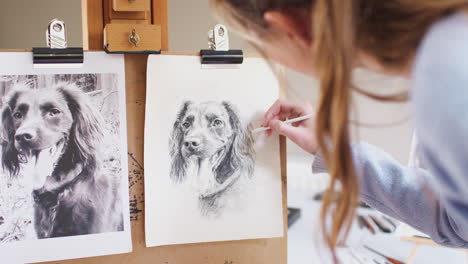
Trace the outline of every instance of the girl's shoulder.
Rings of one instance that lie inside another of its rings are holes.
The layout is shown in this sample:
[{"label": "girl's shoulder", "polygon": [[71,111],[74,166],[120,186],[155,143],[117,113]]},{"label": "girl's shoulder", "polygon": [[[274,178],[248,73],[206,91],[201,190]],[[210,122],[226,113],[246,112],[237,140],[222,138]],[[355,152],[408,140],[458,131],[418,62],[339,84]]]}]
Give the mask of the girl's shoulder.
[{"label": "girl's shoulder", "polygon": [[430,28],[417,51],[413,67],[411,97],[414,104],[415,119],[425,122],[437,118],[450,118],[450,114],[460,114],[468,111],[468,15],[464,13],[457,13],[441,20],[437,22]]},{"label": "girl's shoulder", "polygon": [[468,13],[462,12],[453,14],[438,21],[430,27],[419,46],[416,53],[413,69],[413,78],[424,77],[429,77],[424,75],[430,71],[441,70],[441,74],[453,71],[460,68],[459,66],[466,66],[468,63],[467,56],[468,58]]}]

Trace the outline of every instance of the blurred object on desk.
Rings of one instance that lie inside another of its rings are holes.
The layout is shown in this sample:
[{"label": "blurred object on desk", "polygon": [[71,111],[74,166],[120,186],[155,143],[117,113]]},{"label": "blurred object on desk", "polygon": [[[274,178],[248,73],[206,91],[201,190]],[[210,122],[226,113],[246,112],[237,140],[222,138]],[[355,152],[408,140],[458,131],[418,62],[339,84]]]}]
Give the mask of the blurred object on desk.
[{"label": "blurred object on desk", "polygon": [[301,209],[295,208],[288,208],[288,228],[290,227],[300,218],[301,214]]}]

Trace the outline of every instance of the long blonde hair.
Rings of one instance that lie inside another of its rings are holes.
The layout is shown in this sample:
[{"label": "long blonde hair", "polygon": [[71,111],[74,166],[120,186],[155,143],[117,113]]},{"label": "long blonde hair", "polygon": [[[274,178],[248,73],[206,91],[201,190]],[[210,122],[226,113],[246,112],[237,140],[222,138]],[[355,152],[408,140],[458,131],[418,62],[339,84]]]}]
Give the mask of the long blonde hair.
[{"label": "long blonde hair", "polygon": [[[217,14],[229,25],[245,34],[253,34],[264,42],[274,38],[274,33],[263,17],[265,12],[274,10],[287,12],[288,9],[295,8],[310,10],[312,29],[311,39],[314,43],[316,58],[312,63],[318,71],[318,77],[320,81],[320,97],[317,118],[317,138],[331,178],[331,182],[324,197],[321,215],[324,236],[336,262],[335,246],[345,239],[352,223],[359,197],[359,188],[350,148],[349,115],[352,80],[352,72],[357,52],[362,51],[376,59],[385,68],[393,70],[408,66],[411,57],[415,54],[422,39],[431,25],[436,21],[468,6],[468,0],[210,0],[211,5]],[[389,99],[362,91],[361,92],[376,99],[385,100]],[[326,228],[326,220],[330,215],[332,220],[331,228]],[[405,100],[405,95],[391,98],[397,100]],[[342,185],[341,192],[336,186]]]}]

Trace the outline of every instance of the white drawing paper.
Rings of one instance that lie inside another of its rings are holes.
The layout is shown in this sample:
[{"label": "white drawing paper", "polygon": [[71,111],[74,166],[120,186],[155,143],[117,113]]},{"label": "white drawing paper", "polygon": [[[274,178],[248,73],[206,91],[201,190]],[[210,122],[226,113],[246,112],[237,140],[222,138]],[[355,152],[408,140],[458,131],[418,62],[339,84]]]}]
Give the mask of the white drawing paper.
[{"label": "white drawing paper", "polygon": [[174,56],[149,56],[148,68],[145,139],[145,195],[146,245],[151,246],[278,237],[283,236],[283,214],[279,140],[277,136],[267,137],[264,133],[252,134],[252,129],[261,125],[264,113],[279,96],[279,85],[267,62],[258,58],[247,58],[243,64],[233,67],[213,67],[209,69],[202,69],[199,56]]},{"label": "white drawing paper", "polygon": [[0,194],[0,250],[1,262],[10,264],[42,262],[130,252],[132,248],[129,214],[126,118],[124,61],[123,56],[92,52],[85,53],[85,67],[78,69],[33,69],[32,53],[0,53],[0,87],[2,128],[0,132],[1,145]]}]

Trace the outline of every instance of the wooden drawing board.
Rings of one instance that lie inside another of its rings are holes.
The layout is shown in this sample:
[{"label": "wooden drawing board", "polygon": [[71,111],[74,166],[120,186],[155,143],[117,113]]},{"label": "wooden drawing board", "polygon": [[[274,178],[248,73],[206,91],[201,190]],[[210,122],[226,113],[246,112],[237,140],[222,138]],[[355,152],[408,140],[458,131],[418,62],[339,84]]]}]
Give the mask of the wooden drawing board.
[{"label": "wooden drawing board", "polygon": [[[281,238],[248,240],[208,243],[167,246],[146,248],[145,243],[144,220],[144,162],[143,158],[144,140],[144,129],[146,86],[146,65],[148,55],[125,55],[125,62],[128,142],[130,201],[130,210],[133,246],[133,252],[128,254],[113,255],[107,256],[50,262],[48,264],[245,264],[267,263],[272,264],[287,264],[287,207],[286,184],[286,140],[281,137],[281,162],[283,185],[283,209],[285,237]],[[177,54],[167,52],[164,54]]]},{"label": "wooden drawing board", "polygon": [[[146,85],[147,55],[130,55],[125,55],[125,62],[128,142],[130,201],[130,209],[133,245],[133,253],[72,260],[57,261],[48,263],[59,264],[255,264],[259,263],[278,264],[287,264],[287,206],[286,183],[286,140],[282,137],[280,141],[281,147],[281,163],[283,184],[282,188],[283,196],[284,238],[247,240],[209,243],[167,246],[147,248],[145,244],[144,219],[144,163],[143,156]],[[83,0],[83,7],[88,12],[84,12],[85,27],[88,31],[84,46],[88,50],[103,50],[103,2],[99,0]],[[163,31],[167,33],[167,0],[152,0],[152,9],[158,15],[155,19],[162,25]],[[168,34],[163,34],[163,50],[167,50],[168,44]],[[182,55],[196,55],[185,53],[163,52],[163,54]],[[29,50],[0,50],[0,52],[23,51]],[[165,10],[157,9],[157,5],[163,6]]]}]

